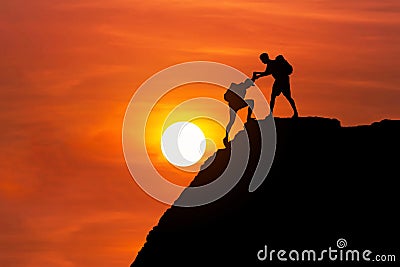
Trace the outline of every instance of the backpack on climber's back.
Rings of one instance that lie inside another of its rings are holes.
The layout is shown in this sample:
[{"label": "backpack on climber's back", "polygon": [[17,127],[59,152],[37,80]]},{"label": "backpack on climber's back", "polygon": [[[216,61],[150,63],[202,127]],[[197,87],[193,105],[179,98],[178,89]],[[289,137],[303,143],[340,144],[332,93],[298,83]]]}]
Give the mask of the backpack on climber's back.
[{"label": "backpack on climber's back", "polygon": [[246,88],[242,86],[244,85],[241,83],[242,84],[231,83],[230,87],[227,90],[224,95],[224,99],[229,103],[230,102],[239,101],[244,97],[246,93]]},{"label": "backpack on climber's back", "polygon": [[230,102],[234,100],[237,96],[236,94],[229,89],[224,93],[224,100],[227,100],[225,101]]},{"label": "backpack on climber's back", "polygon": [[279,71],[281,75],[291,75],[293,72],[293,68],[291,64],[282,56],[284,55],[278,55],[275,59],[275,60],[279,67]]}]

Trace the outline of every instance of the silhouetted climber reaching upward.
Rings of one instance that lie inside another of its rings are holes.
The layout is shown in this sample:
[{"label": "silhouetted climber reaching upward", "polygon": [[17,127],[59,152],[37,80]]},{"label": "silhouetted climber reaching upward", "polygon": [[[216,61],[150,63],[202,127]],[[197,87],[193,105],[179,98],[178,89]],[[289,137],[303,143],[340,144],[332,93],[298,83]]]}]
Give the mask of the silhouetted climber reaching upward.
[{"label": "silhouetted climber reaching upward", "polygon": [[229,88],[224,95],[224,99],[227,101],[230,108],[230,118],[228,123],[226,127],[226,135],[223,141],[224,145],[228,147],[228,136],[231,128],[235,120],[237,111],[245,107],[248,107],[247,121],[251,120],[252,111],[254,107],[254,100],[250,100],[244,99],[246,92],[249,87],[254,86],[254,82],[250,79],[246,79],[245,81],[238,84],[232,83]]},{"label": "silhouetted climber reaching upward", "polygon": [[291,96],[290,83],[289,75],[293,72],[293,68],[286,60],[282,55],[279,55],[273,60],[270,59],[267,53],[262,53],[260,56],[260,60],[267,65],[265,72],[253,72],[252,81],[265,76],[272,75],[275,80],[272,87],[271,99],[270,103],[271,113],[272,113],[274,108],[275,102],[275,98],[282,93],[286,97],[290,104],[294,112],[293,118],[298,118],[298,112],[294,100]]}]

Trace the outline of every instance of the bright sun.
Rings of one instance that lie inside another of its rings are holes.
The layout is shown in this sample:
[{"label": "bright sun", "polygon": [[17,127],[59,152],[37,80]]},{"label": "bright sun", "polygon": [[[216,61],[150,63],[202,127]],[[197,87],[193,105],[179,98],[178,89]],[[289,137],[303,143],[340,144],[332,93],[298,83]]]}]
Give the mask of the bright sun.
[{"label": "bright sun", "polygon": [[162,135],[161,142],[161,148],[162,152],[165,157],[171,164],[182,167],[186,167],[194,164],[200,160],[204,154],[206,146],[206,139],[203,132],[199,127],[192,123],[188,122],[176,122],[167,128]]}]

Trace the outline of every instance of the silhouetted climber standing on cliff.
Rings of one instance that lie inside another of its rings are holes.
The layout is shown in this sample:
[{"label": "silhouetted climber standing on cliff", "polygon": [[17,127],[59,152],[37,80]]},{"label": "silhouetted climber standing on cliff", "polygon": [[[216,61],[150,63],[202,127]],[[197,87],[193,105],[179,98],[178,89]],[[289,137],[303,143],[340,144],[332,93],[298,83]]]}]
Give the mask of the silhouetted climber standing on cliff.
[{"label": "silhouetted climber standing on cliff", "polygon": [[275,102],[275,98],[282,93],[286,98],[289,102],[294,112],[293,118],[298,118],[298,112],[294,100],[291,96],[290,83],[289,75],[293,72],[293,68],[286,60],[282,55],[277,56],[275,60],[270,59],[267,53],[262,53],[260,56],[260,60],[267,65],[265,72],[253,72],[252,81],[265,76],[272,75],[275,80],[273,84],[272,89],[270,105],[271,113],[272,113],[274,108]]},{"label": "silhouetted climber standing on cliff", "polygon": [[232,126],[235,120],[237,111],[243,108],[248,107],[247,121],[250,121],[254,106],[254,100],[248,99],[245,100],[244,98],[248,88],[254,86],[254,82],[250,79],[246,79],[245,81],[238,84],[232,82],[229,88],[224,95],[224,99],[227,101],[230,108],[230,118],[228,123],[226,127],[226,135],[223,141],[224,145],[228,147],[228,136]]}]

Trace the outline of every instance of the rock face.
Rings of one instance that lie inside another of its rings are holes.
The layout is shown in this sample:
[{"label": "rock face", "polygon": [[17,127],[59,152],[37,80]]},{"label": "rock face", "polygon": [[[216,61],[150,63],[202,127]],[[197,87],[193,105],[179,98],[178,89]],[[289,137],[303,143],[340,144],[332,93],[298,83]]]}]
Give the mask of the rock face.
[{"label": "rock face", "polygon": [[[341,127],[338,120],[313,117],[295,119],[275,119],[277,134],[277,144],[274,162],[266,180],[255,192],[249,193],[248,188],[259,154],[259,132],[256,121],[245,124],[250,140],[251,152],[249,165],[242,178],[232,191],[217,201],[200,207],[186,208],[174,206],[167,210],[158,223],[148,235],[146,242],[131,266],[239,266],[294,265],[291,261],[283,262],[278,260],[276,254],[278,250],[315,250],[318,258],[321,251],[330,247],[337,249],[337,240],[343,238],[347,240],[347,245],[344,249],[372,250],[371,259],[377,254],[394,254],[399,261],[399,230],[400,222],[398,214],[400,200],[399,183],[400,121],[386,120],[369,125],[353,127]],[[207,183],[218,177],[226,165],[230,154],[229,148],[216,151],[214,162],[205,169],[198,173],[190,186],[196,186]],[[257,253],[266,246],[269,252],[276,249],[273,260],[269,257],[264,261],[258,260]],[[327,254],[323,261],[330,263]]]}]

